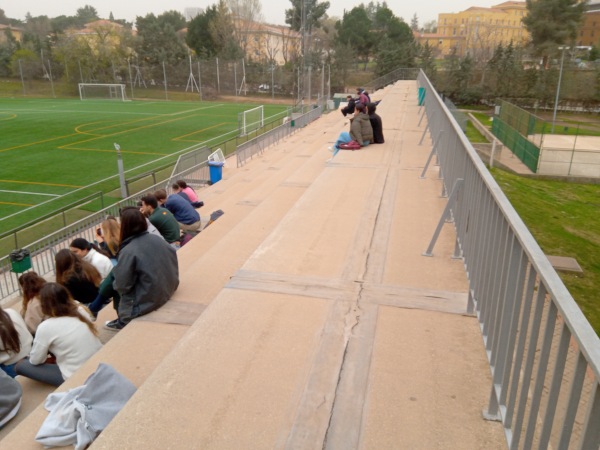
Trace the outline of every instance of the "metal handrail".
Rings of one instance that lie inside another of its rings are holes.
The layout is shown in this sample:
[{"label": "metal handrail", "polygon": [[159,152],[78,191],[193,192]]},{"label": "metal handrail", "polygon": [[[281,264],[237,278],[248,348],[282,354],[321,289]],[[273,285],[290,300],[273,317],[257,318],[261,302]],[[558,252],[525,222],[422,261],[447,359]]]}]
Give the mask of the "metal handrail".
[{"label": "metal handrail", "polygon": [[456,255],[463,258],[469,281],[469,310],[477,315],[481,329],[493,379],[486,417],[502,421],[509,448],[595,448],[600,445],[600,340],[529,231],[481,160],[425,75],[422,71],[418,78],[418,85],[426,90],[424,106],[431,138],[438,157],[444,193],[450,192],[459,179],[463,188],[453,199],[451,215],[456,231]]}]

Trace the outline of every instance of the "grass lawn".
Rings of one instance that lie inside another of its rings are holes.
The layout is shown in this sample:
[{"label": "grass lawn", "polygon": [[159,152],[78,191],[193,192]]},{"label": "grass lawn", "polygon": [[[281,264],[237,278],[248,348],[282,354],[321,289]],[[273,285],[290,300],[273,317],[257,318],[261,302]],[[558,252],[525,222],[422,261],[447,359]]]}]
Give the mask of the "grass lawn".
[{"label": "grass lawn", "polygon": [[490,143],[484,135],[480,133],[470,120],[467,121],[467,126],[465,134],[471,143]]},{"label": "grass lawn", "polygon": [[493,175],[545,253],[549,255],[574,257],[583,269],[584,274],[558,273],[595,330],[600,336],[600,298],[598,291],[600,284],[600,185],[578,184],[556,181],[549,181],[525,178],[492,168]]},{"label": "grass lawn", "polygon": [[[0,98],[0,123],[2,128],[0,178],[0,234],[100,191],[107,193],[118,189],[117,170],[117,156],[114,144],[119,144],[127,177],[174,162],[180,154],[202,146],[235,138],[238,127],[238,113],[256,106],[247,104],[219,102],[111,101],[84,101],[67,99]],[[283,105],[265,105],[265,119],[287,109]]]}]

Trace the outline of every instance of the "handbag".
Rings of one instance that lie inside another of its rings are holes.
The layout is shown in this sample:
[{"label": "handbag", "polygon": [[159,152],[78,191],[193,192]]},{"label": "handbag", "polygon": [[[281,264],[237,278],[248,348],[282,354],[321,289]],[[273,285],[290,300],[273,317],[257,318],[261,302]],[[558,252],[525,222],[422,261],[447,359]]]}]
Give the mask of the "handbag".
[{"label": "handbag", "polygon": [[341,149],[350,150],[356,150],[361,148],[361,146],[357,141],[353,140],[349,141],[351,142],[339,144],[339,148]]}]

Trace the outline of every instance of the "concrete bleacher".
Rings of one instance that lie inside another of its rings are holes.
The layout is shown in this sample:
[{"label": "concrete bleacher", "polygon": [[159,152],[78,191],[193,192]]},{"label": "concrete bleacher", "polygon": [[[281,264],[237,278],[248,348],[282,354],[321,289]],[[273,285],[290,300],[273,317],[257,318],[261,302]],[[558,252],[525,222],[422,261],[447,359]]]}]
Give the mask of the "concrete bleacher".
[{"label": "concrete bleacher", "polygon": [[[451,224],[444,227],[432,257],[422,257],[445,205],[437,170],[431,168],[424,179],[418,179],[432,146],[418,144],[425,125],[419,126],[416,82],[403,81],[371,95],[383,101],[377,109],[383,120],[386,143],[355,152],[341,151],[330,163],[327,148],[348,123],[337,111],[325,116],[238,169],[232,161],[224,170],[222,181],[201,192],[207,210],[221,209],[226,213],[178,252],[181,285],[167,306],[126,326],[58,390],[65,390],[82,384],[101,361],[112,365],[140,389],[92,446],[96,448],[428,448],[505,448],[501,424],[482,420],[481,411],[486,407],[491,387],[490,373],[477,320],[466,314],[467,280],[461,260],[453,260],[454,236]],[[0,434],[0,449],[42,448],[33,439],[46,414],[42,406],[33,407],[47,392],[41,389],[10,428]],[[115,313],[106,308],[99,319],[108,321]],[[25,396],[36,388],[27,386]]]}]

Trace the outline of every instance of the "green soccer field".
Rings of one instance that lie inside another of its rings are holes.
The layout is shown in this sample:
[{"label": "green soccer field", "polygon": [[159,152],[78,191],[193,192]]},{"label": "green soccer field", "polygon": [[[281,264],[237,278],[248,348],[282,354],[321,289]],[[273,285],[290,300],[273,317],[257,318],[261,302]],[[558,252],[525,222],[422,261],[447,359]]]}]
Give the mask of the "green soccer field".
[{"label": "green soccer field", "polygon": [[[114,144],[120,145],[126,176],[147,171],[175,160],[177,156],[204,143],[210,145],[235,137],[238,126],[238,114],[257,105],[207,102],[121,102],[39,99],[0,99],[0,128],[2,138],[0,144],[0,233],[58,209],[63,206],[98,191],[108,192],[118,189],[117,172],[117,156]],[[283,106],[264,106],[265,120],[287,109]],[[111,181],[88,186],[113,176]]]}]

